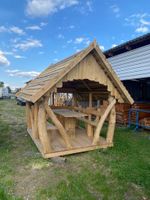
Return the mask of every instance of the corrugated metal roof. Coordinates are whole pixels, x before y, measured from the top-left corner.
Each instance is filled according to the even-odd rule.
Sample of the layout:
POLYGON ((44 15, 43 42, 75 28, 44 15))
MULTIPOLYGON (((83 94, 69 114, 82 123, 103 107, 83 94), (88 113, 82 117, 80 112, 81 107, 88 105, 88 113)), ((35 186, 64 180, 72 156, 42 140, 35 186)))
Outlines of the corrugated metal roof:
POLYGON ((149 45, 150 43, 150 33, 148 33, 144 35, 136 38, 132 40, 130 40, 126 42, 115 47, 105 51, 104 53, 107 59, 108 58, 109 58, 120 54, 134 49, 147 45, 149 45))
POLYGON ((114 70, 117 74, 121 80, 128 80, 142 78, 150 77, 150 44, 127 52, 121 54, 108 58, 108 60, 111 64, 114 70))

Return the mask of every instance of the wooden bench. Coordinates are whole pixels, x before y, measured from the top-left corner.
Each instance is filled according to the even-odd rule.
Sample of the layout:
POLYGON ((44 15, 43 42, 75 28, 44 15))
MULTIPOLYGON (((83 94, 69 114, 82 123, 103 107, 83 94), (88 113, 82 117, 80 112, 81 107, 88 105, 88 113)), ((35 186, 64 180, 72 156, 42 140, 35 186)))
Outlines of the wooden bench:
POLYGON ((51 131, 58 130, 58 129, 55 125, 48 123, 47 124, 47 131, 51 131))

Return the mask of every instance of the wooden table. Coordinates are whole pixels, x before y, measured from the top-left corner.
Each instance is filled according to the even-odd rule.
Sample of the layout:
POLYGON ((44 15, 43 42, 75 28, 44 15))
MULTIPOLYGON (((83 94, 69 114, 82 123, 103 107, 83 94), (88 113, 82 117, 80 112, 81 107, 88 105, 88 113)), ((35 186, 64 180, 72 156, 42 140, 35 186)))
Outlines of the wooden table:
POLYGON ((57 116, 59 120, 60 120, 67 132, 71 137, 74 137, 75 136, 76 120, 78 118, 80 118, 88 115, 81 113, 67 109, 53 109, 53 111, 57 116))

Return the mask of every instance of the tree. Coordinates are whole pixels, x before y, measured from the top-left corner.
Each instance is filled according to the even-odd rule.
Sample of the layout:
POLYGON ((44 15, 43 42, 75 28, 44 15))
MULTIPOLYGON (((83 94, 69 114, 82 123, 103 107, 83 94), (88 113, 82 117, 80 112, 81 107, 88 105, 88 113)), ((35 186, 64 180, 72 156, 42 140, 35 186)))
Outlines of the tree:
POLYGON ((11 88, 8 86, 7 85, 8 92, 11 93, 11 88))
POLYGON ((4 82, 0 81, 0 87, 4 87, 4 82))

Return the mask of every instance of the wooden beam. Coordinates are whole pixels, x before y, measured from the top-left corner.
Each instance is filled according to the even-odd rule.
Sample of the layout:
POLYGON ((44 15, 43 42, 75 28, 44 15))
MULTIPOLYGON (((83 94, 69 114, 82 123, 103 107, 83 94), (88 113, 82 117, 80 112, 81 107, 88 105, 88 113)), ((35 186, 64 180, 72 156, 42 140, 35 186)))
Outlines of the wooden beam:
POLYGON ((30 111, 29 109, 31 123, 32 134, 35 139, 36 137, 34 125, 34 110, 33 106, 34 105, 30 106, 30 111))
POLYGON ((82 81, 83 85, 90 91, 91 91, 91 89, 88 85, 83 79, 82 81))
MULTIPOLYGON (((84 58, 85 58, 85 56, 89 54, 93 48, 93 44, 92 42, 88 48, 87 48, 77 56, 76 57, 73 61, 68 64, 67 68, 60 73, 52 80, 47 81, 46 85, 44 85, 44 87, 33 96, 31 97, 32 99, 33 104, 35 102, 42 96, 47 92, 57 83, 70 71, 84 58)), ((34 80, 33 81, 34 83, 34 80)))
POLYGON ((107 133, 106 140, 108 143, 112 143, 113 141, 114 134, 116 122, 116 114, 115 105, 114 105, 110 113, 109 120, 108 130, 107 133))
MULTIPOLYGON (((93 131, 93 126, 89 124, 87 124, 87 133, 88 137, 92 138, 93 137, 93 133, 94 129, 93 131)), ((90 91, 89 96, 89 108, 92 108, 92 94, 90 91)), ((91 114, 88 116, 88 119, 90 122, 92 118, 91 114)))
POLYGON ((44 153, 50 153, 52 150, 52 146, 51 148, 50 142, 47 131, 46 113, 45 112, 44 105, 42 103, 39 105, 38 118, 38 126, 39 136, 43 149, 44 153))
POLYGON ((77 106, 77 96, 74 92, 72 100, 72 106, 75 106, 73 107, 77 106))
POLYGON ((111 100, 111 102, 106 109, 99 121, 96 129, 94 134, 93 145, 96 145, 98 143, 101 130, 104 123, 104 122, 109 114, 114 105, 115 105, 116 101, 114 98, 110 97, 109 103, 111 100))
POLYGON ((26 102, 26 116, 27 128, 31 128, 29 129, 33 128, 31 126, 30 111, 30 103, 28 102, 26 102))
POLYGON ((39 138, 38 127, 38 105, 37 101, 34 105, 34 111, 33 109, 34 114, 33 112, 34 116, 34 131, 35 133, 34 134, 36 139, 39 138))
POLYGON ((93 108, 88 108, 90 107, 86 108, 74 107, 72 109, 82 112, 86 114, 89 114, 101 117, 102 113, 101 114, 101 109, 98 109, 98 112, 97 110, 93 108))
POLYGON ((66 131, 61 123, 58 119, 57 117, 48 105, 46 100, 45 103, 45 108, 48 115, 51 119, 55 125, 58 129, 60 133, 64 140, 67 147, 67 148, 71 148, 72 147, 68 136, 66 132, 66 131))

